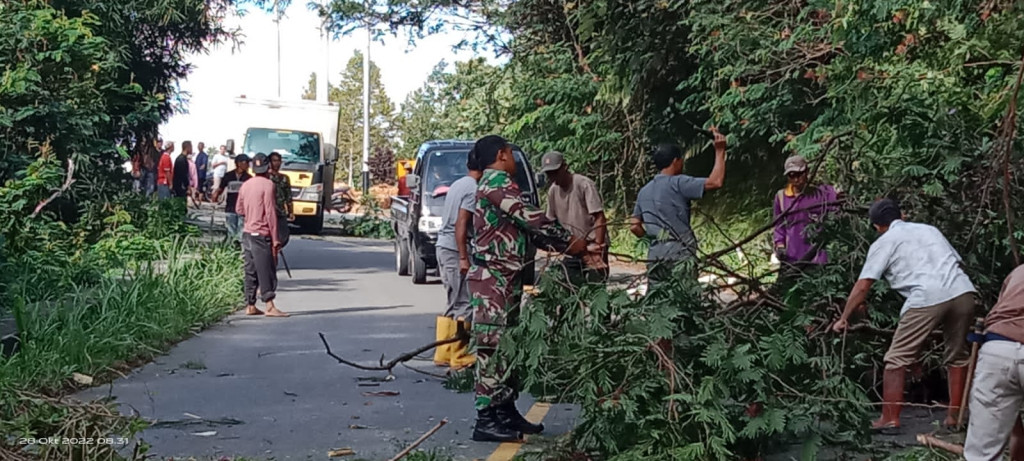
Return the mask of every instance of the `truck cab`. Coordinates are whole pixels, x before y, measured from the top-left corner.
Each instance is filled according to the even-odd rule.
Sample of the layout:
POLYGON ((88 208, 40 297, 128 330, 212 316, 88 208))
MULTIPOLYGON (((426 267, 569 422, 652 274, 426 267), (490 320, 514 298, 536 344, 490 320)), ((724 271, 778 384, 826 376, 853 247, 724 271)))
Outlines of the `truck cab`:
MULTIPOLYGON (((428 272, 435 272, 438 267, 435 247, 442 220, 441 216, 448 186, 466 175, 466 159, 475 142, 466 140, 427 141, 418 149, 412 173, 405 176, 409 191, 408 195, 393 197, 391 207, 392 223, 396 236, 395 243, 396 269, 399 275, 411 275, 415 284, 425 283, 428 272)), ((515 180, 521 191, 523 200, 535 206, 539 206, 539 190, 531 166, 522 150, 518 146, 512 145, 517 167, 515 180)), ((531 261, 524 269, 523 278, 526 285, 532 284, 534 277, 534 265, 531 261)), ((532 244, 528 249, 527 260, 532 261, 536 252, 532 244)))
POLYGON ((337 155, 336 143, 339 107, 333 104, 303 101, 260 100, 241 97, 235 99, 236 113, 230 123, 236 125, 238 130, 244 130, 241 152, 249 155, 279 153, 282 159, 281 173, 289 177, 293 202, 292 212, 296 217, 294 224, 300 227, 302 231, 315 234, 322 233, 325 210, 330 208, 337 155))
POLYGON ((291 185, 293 205, 291 212, 296 216, 295 223, 304 231, 316 234, 321 233, 323 227, 324 199, 331 196, 333 185, 333 167, 323 159, 321 134, 313 132, 267 128, 250 127, 246 131, 243 143, 243 152, 250 153, 280 154, 282 158, 281 173, 288 176, 291 185))

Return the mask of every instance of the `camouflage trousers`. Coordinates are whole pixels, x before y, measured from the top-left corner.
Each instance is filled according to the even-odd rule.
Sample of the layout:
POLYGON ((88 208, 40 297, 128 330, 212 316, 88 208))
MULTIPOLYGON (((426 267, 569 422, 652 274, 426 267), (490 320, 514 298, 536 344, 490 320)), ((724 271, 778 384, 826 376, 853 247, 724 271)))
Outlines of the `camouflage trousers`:
POLYGON ((517 317, 522 291, 519 272, 511 273, 479 267, 475 267, 468 277, 469 288, 473 313, 474 346, 477 359, 475 387, 475 409, 480 410, 498 406, 517 398, 517 391, 512 370, 498 352, 503 331, 508 326, 513 325, 517 317))

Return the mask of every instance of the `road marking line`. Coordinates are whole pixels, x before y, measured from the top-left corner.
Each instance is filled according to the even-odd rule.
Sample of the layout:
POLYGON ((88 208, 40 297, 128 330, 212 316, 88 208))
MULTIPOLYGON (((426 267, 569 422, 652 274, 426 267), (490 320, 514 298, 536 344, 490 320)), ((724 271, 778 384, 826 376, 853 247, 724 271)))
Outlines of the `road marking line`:
MULTIPOLYGON (((502 443, 496 449, 487 459, 487 461, 511 461, 522 447, 523 443, 502 443)), ((536 424, 540 423, 544 418, 551 408, 551 404, 548 403, 536 402, 526 414, 525 417, 529 422, 536 424)))

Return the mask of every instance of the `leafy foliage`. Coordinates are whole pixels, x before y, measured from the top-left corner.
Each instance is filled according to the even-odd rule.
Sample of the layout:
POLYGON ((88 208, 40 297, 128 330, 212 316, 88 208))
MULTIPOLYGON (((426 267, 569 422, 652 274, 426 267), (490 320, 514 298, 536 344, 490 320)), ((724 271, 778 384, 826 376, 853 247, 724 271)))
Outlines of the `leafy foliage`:
MULTIPOLYGON (((585 291, 573 294, 551 285, 526 313, 507 351, 522 365, 531 390, 559 395, 584 406, 584 420, 572 439, 578 448, 623 459, 728 459, 769 451, 790 440, 806 441, 811 459, 816 444, 857 440, 864 422, 864 387, 883 346, 885 335, 844 345, 821 331, 834 318, 874 235, 863 223, 864 206, 882 195, 900 199, 910 219, 936 225, 962 254, 971 278, 989 306, 1014 261, 1011 237, 1024 238, 1021 145, 1015 133, 1019 115, 1008 110, 1018 98, 1016 81, 1021 72, 1022 6, 1006 1, 771 2, 759 0, 670 2, 660 0, 571 2, 478 0, 466 2, 364 2, 333 0, 325 12, 338 31, 364 20, 429 34, 445 26, 443 17, 465 17, 455 25, 480 32, 479 39, 507 55, 507 61, 490 72, 473 74, 462 68, 434 77, 403 106, 413 137, 477 136, 498 130, 535 154, 554 149, 565 153, 573 170, 595 178, 614 215, 628 214, 637 190, 653 173, 646 156, 655 142, 674 141, 688 148, 687 171, 700 176, 711 169, 701 129, 715 124, 728 134, 730 146, 726 186, 697 203, 694 221, 704 254, 726 247, 768 223, 772 195, 783 183, 779 168, 787 155, 802 154, 812 161, 815 178, 846 190, 852 206, 821 235, 832 258, 829 266, 777 291, 783 300, 773 308, 720 314, 706 296, 683 286, 630 303, 622 292, 585 291), (653 340, 671 337, 678 379, 674 391, 649 346, 653 340), (458 125, 458 114, 478 107, 489 109, 470 118, 477 124, 458 125), (744 415, 744 405, 761 401, 764 409, 756 416, 744 415), (678 419, 667 409, 668 402, 678 402, 678 419), (472 89, 487 89, 486 98, 472 89)), ((741 246, 744 253, 700 268, 718 275, 745 275, 750 286, 767 279, 768 237, 758 237, 741 246)), ((901 299, 880 287, 871 298, 870 327, 883 333, 895 324, 901 299)), ((636 251, 628 237, 619 236, 617 245, 636 251)))
POLYGON ((361 201, 361 207, 364 212, 352 218, 343 218, 341 225, 343 234, 355 237, 359 237, 384 240, 389 240, 394 239, 395 235, 391 220, 386 216, 379 203, 373 196, 365 195, 361 201))
MULTIPOLYGON (((220 21, 234 9, 234 0, 184 0, 68 1, 12 0, 0 7, 0 122, 0 288, 0 315, 14 314, 22 335, 22 351, 8 359, 0 359, 0 458, 20 459, 25 446, 15 445, 16 437, 83 437, 132 436, 144 425, 102 404, 76 405, 51 397, 71 388, 66 380, 72 371, 99 376, 131 359, 144 358, 192 329, 209 323, 230 309, 240 285, 237 257, 224 250, 185 251, 180 239, 197 232, 184 224, 184 204, 168 202, 153 203, 127 194, 131 182, 121 167, 131 151, 146 155, 160 123, 185 102, 176 82, 191 70, 186 56, 206 51, 211 44, 235 37, 220 21)), ((111 446, 51 445, 32 448, 36 456, 73 459, 118 459, 111 446)), ((130 456, 144 455, 144 445, 130 456)))
POLYGON ((386 184, 394 184, 397 180, 395 169, 395 165, 396 161, 394 153, 390 148, 377 146, 369 160, 369 170, 373 185, 386 184))
MULTIPOLYGON (((329 90, 329 101, 339 104, 339 131, 337 143, 340 165, 360 165, 362 156, 363 130, 363 55, 357 49, 343 71, 337 86, 331 84, 329 90)), ((370 109, 370 145, 377 149, 390 149, 395 121, 395 107, 382 86, 380 70, 371 59, 370 70, 371 104, 370 109)), ((344 168, 337 168, 336 177, 341 178, 344 168)))

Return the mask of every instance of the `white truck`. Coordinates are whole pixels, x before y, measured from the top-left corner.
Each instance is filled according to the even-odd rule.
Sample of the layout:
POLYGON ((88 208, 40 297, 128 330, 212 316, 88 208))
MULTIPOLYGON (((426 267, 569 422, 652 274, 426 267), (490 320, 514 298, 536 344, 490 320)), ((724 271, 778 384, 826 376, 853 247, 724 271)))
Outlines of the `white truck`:
POLYGON ((277 151, 282 157, 283 163, 281 171, 289 177, 292 186, 293 212, 296 217, 295 223, 306 232, 318 234, 322 231, 325 209, 330 207, 337 156, 337 141, 339 114, 339 107, 335 104, 303 100, 297 101, 250 99, 243 96, 234 99, 235 113, 224 119, 225 123, 231 125, 231 134, 236 141, 236 154, 243 153, 251 157, 258 153, 270 154, 277 151))

